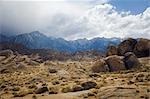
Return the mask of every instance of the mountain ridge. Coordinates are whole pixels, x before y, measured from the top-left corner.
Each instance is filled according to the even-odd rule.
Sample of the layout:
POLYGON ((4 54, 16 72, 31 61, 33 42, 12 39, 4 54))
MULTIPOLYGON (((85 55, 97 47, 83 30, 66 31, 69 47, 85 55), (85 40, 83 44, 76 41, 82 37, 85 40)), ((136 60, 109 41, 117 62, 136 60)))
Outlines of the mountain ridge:
POLYGON ((32 31, 34 32, 21 34, 14 36, 12 36, 8 38, 6 38, 6 40, 4 38, 0 40, 0 42, 6 41, 16 43, 22 44, 23 45, 32 49, 51 49, 60 51, 73 52, 82 51, 93 50, 97 50, 102 52, 106 52, 105 51, 109 45, 118 45, 121 41, 121 39, 119 38, 103 38, 105 37, 101 38, 100 37, 94 38, 89 40, 84 38, 85 39, 70 40, 66 40, 62 38, 57 38, 49 37, 43 34, 38 31, 32 31))

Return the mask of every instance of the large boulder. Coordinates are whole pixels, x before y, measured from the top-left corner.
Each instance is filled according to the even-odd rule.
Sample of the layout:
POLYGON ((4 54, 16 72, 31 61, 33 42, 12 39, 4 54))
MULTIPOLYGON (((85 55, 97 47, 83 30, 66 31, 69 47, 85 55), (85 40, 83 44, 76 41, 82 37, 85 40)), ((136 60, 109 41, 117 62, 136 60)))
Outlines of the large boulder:
POLYGON ((106 58, 105 60, 109 68, 110 72, 123 70, 127 70, 126 69, 125 65, 123 61, 123 57, 115 55, 107 57, 106 58))
POLYGON ((92 81, 88 81, 81 84, 81 85, 83 88, 83 90, 88 90, 92 88, 94 88, 98 85, 94 82, 92 81))
POLYGON ((94 65, 92 66, 92 70, 94 73, 105 72, 109 71, 108 65, 107 65, 105 61, 101 59, 101 60, 96 61, 94 65))
POLYGON ((130 38, 126 40, 125 40, 118 45, 118 54, 122 56, 127 52, 132 52, 134 48, 136 43, 137 43, 137 40, 135 39, 130 38))
POLYGON ((1 51, 0 52, 0 56, 4 56, 8 57, 12 55, 13 55, 13 51, 11 50, 3 50, 1 51))
POLYGON ((137 57, 145 57, 150 56, 150 40, 141 38, 141 40, 140 38, 134 48, 134 53, 135 53, 137 57))
POLYGON ((118 55, 118 51, 116 46, 109 46, 107 51, 106 56, 117 55, 118 55))
POLYGON ((135 68, 139 68, 141 65, 138 59, 134 53, 132 52, 127 52, 124 56, 124 62, 127 69, 135 68))

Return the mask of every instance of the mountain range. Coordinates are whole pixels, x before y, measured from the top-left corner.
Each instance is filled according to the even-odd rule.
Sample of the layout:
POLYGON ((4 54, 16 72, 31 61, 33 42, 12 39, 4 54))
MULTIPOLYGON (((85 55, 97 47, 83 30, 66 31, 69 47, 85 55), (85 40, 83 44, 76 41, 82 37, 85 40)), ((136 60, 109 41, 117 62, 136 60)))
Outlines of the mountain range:
POLYGON ((51 49, 59 51, 70 52, 84 51, 91 50, 95 50, 103 52, 105 52, 108 46, 111 45, 118 45, 121 41, 121 39, 119 38, 95 38, 90 40, 86 39, 81 39, 69 41, 62 38, 59 38, 49 37, 38 31, 34 31, 30 33, 19 34, 21 35, 11 36, 9 37, 5 35, 0 34, 0 43, 5 42, 9 42, 13 43, 22 44, 22 45, 28 47, 26 48, 37 49, 51 49))

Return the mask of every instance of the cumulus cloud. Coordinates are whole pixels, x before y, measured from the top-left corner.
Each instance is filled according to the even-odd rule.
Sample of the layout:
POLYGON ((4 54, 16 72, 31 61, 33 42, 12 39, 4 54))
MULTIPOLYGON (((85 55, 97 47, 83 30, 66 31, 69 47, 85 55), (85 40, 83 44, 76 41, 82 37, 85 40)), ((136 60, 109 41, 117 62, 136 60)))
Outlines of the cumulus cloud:
POLYGON ((91 9, 87 11, 87 13, 79 20, 78 21, 75 26, 74 26, 70 28, 75 28, 72 30, 80 30, 81 28, 81 31, 76 31, 76 34, 72 35, 69 36, 68 39, 70 38, 74 39, 82 37, 88 38, 99 37, 119 37, 124 38, 129 37, 140 38, 138 37, 150 38, 150 8, 147 8, 143 13, 135 15, 133 15, 129 12, 120 12, 122 13, 117 12, 115 7, 109 4, 105 4, 101 5, 98 5, 91 9))

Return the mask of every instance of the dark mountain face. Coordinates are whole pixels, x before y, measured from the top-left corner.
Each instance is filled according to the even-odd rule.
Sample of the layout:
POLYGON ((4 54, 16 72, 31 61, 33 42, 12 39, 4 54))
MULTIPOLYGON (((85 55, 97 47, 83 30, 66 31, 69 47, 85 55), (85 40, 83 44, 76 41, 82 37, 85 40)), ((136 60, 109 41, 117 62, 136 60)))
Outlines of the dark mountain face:
POLYGON ((8 37, 2 34, 0 34, 0 42, 6 42, 11 38, 9 37, 8 37))
POLYGON ((5 41, 13 43, 21 44, 29 48, 34 49, 51 49, 60 51, 73 52, 81 51, 92 50, 96 50, 100 51, 105 52, 108 46, 111 45, 118 45, 120 43, 120 39, 118 38, 95 38, 91 40, 84 39, 80 39, 72 41, 68 41, 61 38, 56 38, 48 37, 41 33, 37 31, 33 31, 35 32, 27 33, 11 37, 7 37, 3 35, 0 35, 1 37, 0 42, 4 42, 5 41))

